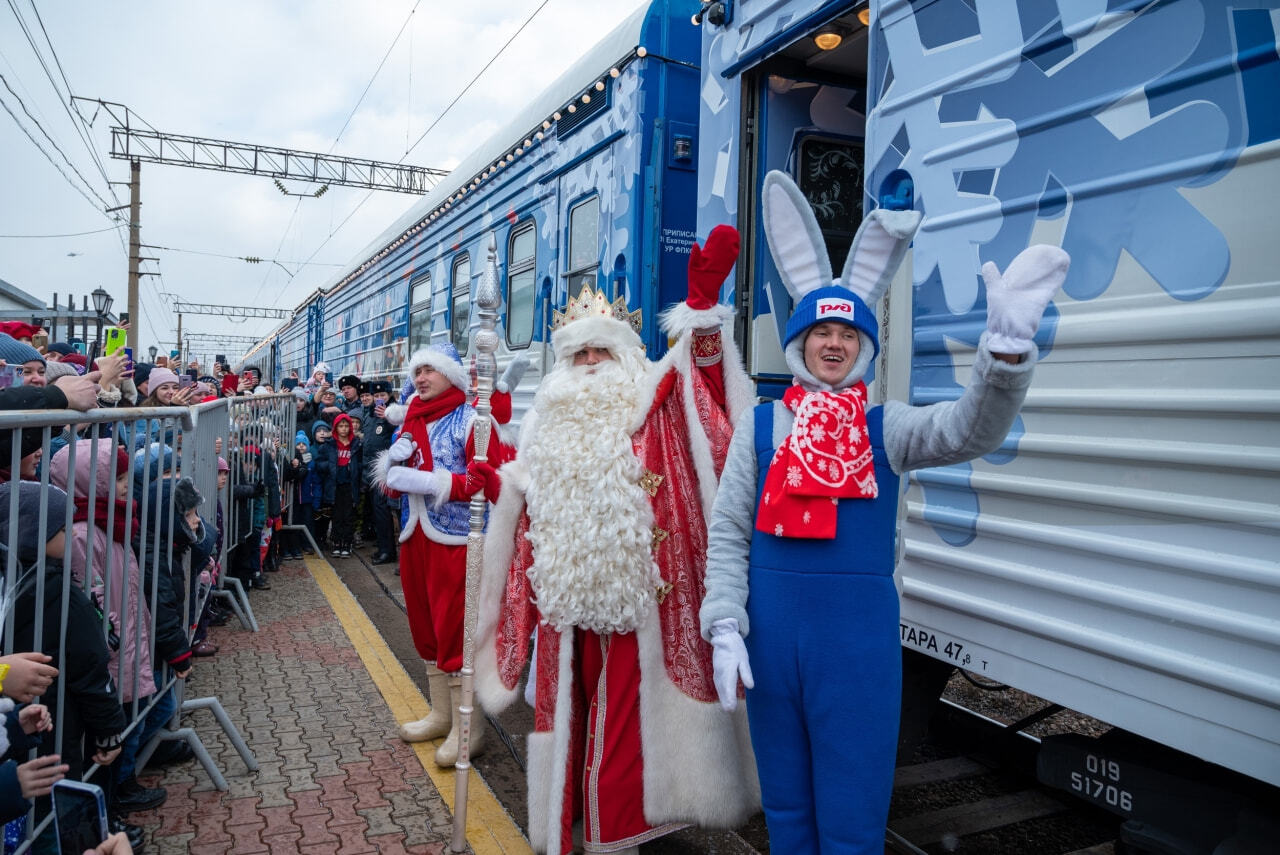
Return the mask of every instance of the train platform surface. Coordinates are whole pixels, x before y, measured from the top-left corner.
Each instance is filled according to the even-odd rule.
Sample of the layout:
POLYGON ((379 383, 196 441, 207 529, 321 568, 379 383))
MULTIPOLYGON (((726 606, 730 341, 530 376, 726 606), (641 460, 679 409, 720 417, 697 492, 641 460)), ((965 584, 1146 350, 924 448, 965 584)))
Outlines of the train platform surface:
MULTIPOLYGON (((220 792, 195 760, 139 775, 143 784, 165 787, 169 798, 159 809, 130 814, 128 820, 147 830, 146 853, 237 853, 440 853, 449 851, 456 772, 437 768, 432 759, 436 742, 409 745, 396 738, 397 722, 423 717, 430 705, 348 588, 325 559, 309 556, 303 561, 291 561, 269 576, 273 589, 250 595, 260 632, 242 629, 235 619, 210 636, 221 649, 215 656, 197 660, 187 687, 187 698, 217 696, 255 756, 260 769, 249 771, 208 710, 184 714, 183 725, 194 727, 225 776, 230 789, 220 792)), ((478 774, 472 773, 469 790, 467 840, 475 854, 532 852, 523 835, 478 774)))

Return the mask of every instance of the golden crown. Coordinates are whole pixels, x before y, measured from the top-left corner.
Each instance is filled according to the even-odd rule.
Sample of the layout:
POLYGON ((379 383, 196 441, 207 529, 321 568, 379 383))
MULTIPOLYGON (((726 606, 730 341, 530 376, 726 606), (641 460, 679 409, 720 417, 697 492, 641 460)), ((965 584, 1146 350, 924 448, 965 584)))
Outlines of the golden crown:
POLYGON ((584 285, 577 297, 570 296, 564 311, 553 310, 552 331, 559 330, 571 322, 594 316, 606 316, 627 324, 639 335, 642 328, 642 309, 629 310, 625 298, 620 296, 610 303, 603 289, 595 291, 589 283, 584 285))

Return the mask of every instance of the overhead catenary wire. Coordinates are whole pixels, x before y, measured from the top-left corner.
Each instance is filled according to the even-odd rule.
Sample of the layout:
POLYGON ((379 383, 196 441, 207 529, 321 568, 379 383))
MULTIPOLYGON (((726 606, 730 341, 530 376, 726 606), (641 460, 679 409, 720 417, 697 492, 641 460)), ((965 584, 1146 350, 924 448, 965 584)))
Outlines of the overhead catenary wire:
POLYGON ((55 238, 76 237, 103 233, 116 230, 125 226, 124 222, 120 224, 102 229, 71 233, 49 234, 32 234, 12 235, 0 234, 0 239, 38 239, 55 238))

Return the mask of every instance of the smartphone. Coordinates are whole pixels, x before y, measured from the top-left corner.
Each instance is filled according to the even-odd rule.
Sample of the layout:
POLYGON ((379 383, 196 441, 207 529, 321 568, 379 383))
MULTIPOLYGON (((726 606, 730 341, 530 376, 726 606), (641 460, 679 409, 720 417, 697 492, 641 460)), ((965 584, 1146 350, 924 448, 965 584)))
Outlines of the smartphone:
POLYGON ((229 391, 235 393, 238 389, 239 379, 237 375, 228 372, 224 374, 221 380, 221 387, 224 392, 229 391))
POLYGON ((72 343, 74 350, 84 356, 87 352, 86 342, 78 340, 72 343))
POLYGON ((325 380, 331 387, 333 383, 334 377, 332 372, 325 372, 325 380))
POLYGON ((45 331, 40 331, 32 335, 32 346, 39 350, 47 347, 49 342, 49 334, 45 331))
POLYGON ((52 792, 55 820, 60 852, 69 855, 76 855, 95 848, 107 839, 107 820, 105 799, 102 789, 96 785, 64 778, 53 785, 52 792))
POLYGON ((6 365, 0 368, 0 388, 9 388, 22 385, 23 381, 23 372, 21 366, 13 365, 6 365))
POLYGON ((119 327, 109 327, 104 330, 105 340, 103 353, 107 356, 112 356, 116 355, 126 346, 127 336, 126 330, 119 327))
POLYGON ((298 378, 284 378, 281 382, 281 390, 293 390, 298 384, 298 378))
POLYGON ((125 357, 125 362, 123 376, 128 377, 133 377, 135 368, 133 356, 133 348, 126 347, 121 350, 125 357))
POLYGON ((129 312, 125 311, 119 313, 118 320, 119 325, 123 327, 128 325, 130 321, 130 317, 129 312))
POLYGON ((226 365, 227 361, 227 357, 223 354, 217 354, 215 357, 215 361, 217 364, 226 365))
POLYGON ((196 384, 196 380, 190 376, 184 373, 184 374, 179 375, 179 380, 178 385, 179 389, 184 389, 193 387, 196 384))

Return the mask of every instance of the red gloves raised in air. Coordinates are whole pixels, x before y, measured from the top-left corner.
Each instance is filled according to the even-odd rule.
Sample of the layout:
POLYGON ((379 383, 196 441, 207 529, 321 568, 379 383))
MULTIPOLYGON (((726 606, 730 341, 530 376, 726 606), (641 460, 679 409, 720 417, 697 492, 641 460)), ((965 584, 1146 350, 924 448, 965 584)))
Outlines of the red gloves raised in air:
POLYGON ((687 304, 690 309, 699 310, 709 309, 717 303, 721 286, 737 261, 740 247, 739 233, 733 226, 721 224, 713 229, 702 247, 695 243, 692 247, 688 267, 688 291, 687 304))

